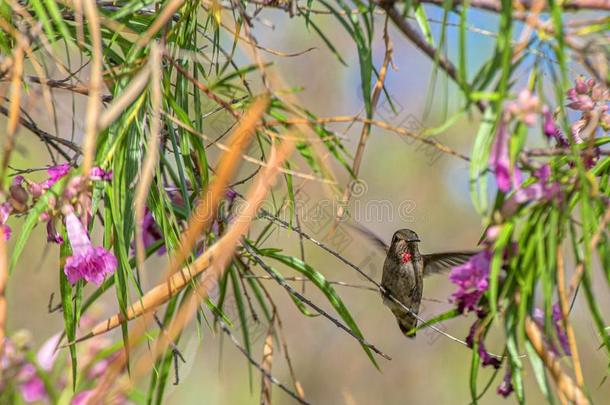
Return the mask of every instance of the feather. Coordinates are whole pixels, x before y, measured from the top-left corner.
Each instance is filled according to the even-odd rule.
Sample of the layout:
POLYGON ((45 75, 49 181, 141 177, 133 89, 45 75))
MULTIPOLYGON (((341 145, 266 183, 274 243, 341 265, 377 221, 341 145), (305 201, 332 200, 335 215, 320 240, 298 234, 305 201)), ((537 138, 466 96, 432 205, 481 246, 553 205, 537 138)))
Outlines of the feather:
POLYGON ((461 265, 468 261, 472 256, 479 252, 473 251, 463 251, 461 252, 447 252, 422 255, 424 262, 424 276, 440 273, 447 271, 454 267, 461 265))
POLYGON ((368 239, 373 243, 386 254, 389 250, 389 245, 385 243, 382 239, 373 232, 364 226, 357 223, 351 223, 346 224, 351 227, 360 233, 368 239))

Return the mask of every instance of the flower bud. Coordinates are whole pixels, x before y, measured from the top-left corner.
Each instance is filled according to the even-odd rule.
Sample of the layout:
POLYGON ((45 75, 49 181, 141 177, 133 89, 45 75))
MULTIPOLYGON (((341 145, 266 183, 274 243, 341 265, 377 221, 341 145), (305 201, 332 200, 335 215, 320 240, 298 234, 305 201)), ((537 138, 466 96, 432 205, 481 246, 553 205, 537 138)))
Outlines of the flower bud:
POLYGON ((31 183, 28 183, 28 188, 33 197, 33 198, 37 198, 41 196, 44 190, 43 186, 41 184, 33 182, 29 182, 31 183))
POLYGON ((587 85, 582 77, 579 77, 575 82, 575 87, 574 87, 577 93, 581 94, 585 94, 588 92, 589 86, 587 85))
POLYGON ((25 189, 20 185, 14 185, 10 186, 9 191, 11 198, 15 200, 19 203, 23 205, 27 204, 29 197, 29 195, 25 189))

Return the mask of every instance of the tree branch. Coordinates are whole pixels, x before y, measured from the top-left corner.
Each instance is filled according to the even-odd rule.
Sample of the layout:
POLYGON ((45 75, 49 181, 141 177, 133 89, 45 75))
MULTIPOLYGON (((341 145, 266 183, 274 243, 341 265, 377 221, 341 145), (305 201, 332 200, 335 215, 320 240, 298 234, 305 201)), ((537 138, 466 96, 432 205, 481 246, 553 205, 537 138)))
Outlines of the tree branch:
MULTIPOLYGON (((563 3, 563 9, 572 11, 585 9, 596 10, 610 10, 610 0, 568 0, 563 3)), ((469 7, 473 7, 495 12, 502 12, 501 0, 469 0, 469 7)), ((516 10, 529 10, 533 7, 534 1, 526 0, 514 0, 513 3, 516 10)), ((444 6, 444 0, 420 0, 419 3, 426 3, 440 6, 444 6)), ((461 0, 453 0, 453 7, 460 6, 465 2, 461 0)), ((548 10, 547 6, 542 10, 548 10)))
MULTIPOLYGON (((389 17, 400 31, 418 48, 430 58, 434 60, 438 59, 439 66, 446 72, 449 77, 461 87, 462 85, 457 73, 457 69, 453 64, 446 56, 439 52, 427 42, 421 36, 401 14, 394 6, 393 2, 380 2, 379 4, 386 12, 389 17)), ((486 104, 480 100, 475 103, 480 112, 483 112, 486 108, 486 104)))

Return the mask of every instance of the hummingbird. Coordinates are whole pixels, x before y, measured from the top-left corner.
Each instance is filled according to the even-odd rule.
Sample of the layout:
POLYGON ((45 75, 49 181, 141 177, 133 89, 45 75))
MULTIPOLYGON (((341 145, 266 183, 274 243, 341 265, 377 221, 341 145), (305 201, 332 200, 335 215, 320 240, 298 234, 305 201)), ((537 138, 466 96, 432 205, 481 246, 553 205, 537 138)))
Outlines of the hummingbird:
POLYGON ((423 278, 429 275, 441 273, 468 261, 476 252, 465 251, 461 252, 449 252, 429 254, 421 254, 418 245, 420 238, 415 232, 409 229, 400 229, 394 233, 391 244, 387 249, 387 254, 384 264, 381 285, 384 289, 383 302, 392 312, 396 318, 400 329, 405 336, 412 338, 416 336, 417 317, 423 293, 423 278))
POLYGON ((423 278, 433 274, 442 273, 466 262, 477 252, 473 251, 461 251, 426 254, 421 254, 418 245, 421 241, 419 237, 412 229, 401 229, 395 232, 390 246, 370 230, 358 224, 349 224, 368 238, 386 252, 386 258, 384 264, 381 285, 383 289, 382 294, 384 304, 390 309, 396 318, 400 329, 406 337, 414 338, 416 334, 417 319, 423 291, 423 278))

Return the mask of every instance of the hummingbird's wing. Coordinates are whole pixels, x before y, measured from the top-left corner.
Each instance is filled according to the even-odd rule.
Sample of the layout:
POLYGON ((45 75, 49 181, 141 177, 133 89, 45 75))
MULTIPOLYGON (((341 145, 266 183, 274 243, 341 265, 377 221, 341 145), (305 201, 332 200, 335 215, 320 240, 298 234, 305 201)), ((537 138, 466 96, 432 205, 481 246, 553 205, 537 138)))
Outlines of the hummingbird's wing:
POLYGON ((445 272, 456 266, 463 264, 468 261, 470 257, 477 253, 476 251, 465 251, 461 252, 448 252, 422 255, 424 263, 424 276, 445 272))
POLYGON ((389 245, 385 243, 382 239, 373 232, 367 228, 357 223, 348 223, 348 225, 360 233, 374 243, 378 248, 383 250, 386 254, 389 250, 389 245))

